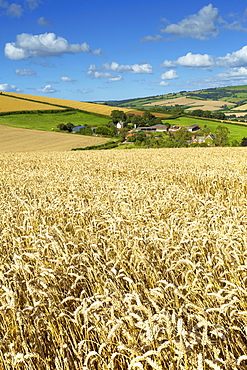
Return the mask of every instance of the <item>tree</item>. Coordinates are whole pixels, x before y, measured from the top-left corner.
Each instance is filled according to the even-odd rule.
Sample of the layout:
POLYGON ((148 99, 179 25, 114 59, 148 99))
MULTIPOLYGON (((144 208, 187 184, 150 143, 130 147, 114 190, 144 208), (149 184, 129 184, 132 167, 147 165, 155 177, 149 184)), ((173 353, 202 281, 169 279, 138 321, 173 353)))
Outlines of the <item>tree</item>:
POLYGON ((187 144, 187 141, 191 139, 191 133, 185 128, 181 128, 181 129, 175 132, 174 134, 175 140, 179 142, 179 143, 183 145, 187 144))
POLYGON ((227 127, 220 125, 216 127, 215 134, 216 138, 215 141, 215 145, 218 146, 227 146, 229 145, 229 141, 228 136, 230 132, 227 127))
POLYGON ((113 110, 110 115, 113 123, 116 124, 121 121, 124 122, 126 121, 126 113, 125 115, 124 111, 118 110, 113 110))
POLYGON ((247 146, 247 139, 245 136, 242 140, 240 145, 243 146, 247 146))
POLYGON ((109 127, 105 126, 99 126, 95 129, 95 133, 99 135, 106 136, 113 136, 113 132, 112 131, 109 127))

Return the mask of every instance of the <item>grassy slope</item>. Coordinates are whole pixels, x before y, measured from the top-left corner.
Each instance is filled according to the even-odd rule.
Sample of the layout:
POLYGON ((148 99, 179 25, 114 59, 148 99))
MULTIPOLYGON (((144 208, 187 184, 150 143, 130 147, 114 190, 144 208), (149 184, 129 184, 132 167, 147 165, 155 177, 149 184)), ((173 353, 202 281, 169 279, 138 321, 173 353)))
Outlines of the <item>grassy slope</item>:
MULTIPOLYGON (((198 125, 198 126, 202 127, 205 125, 214 133, 217 126, 222 125, 222 126, 226 126, 229 130, 230 132, 229 137, 230 141, 234 140, 235 139, 239 141, 242 140, 243 137, 247 137, 247 125, 243 126, 238 124, 232 124, 224 122, 207 120, 204 120, 196 118, 185 117, 181 117, 175 120, 163 120, 164 123, 169 121, 171 125, 188 126, 194 124, 198 125)), ((196 134, 196 135, 200 135, 200 131, 199 130, 196 134)))
POLYGON ((65 123, 72 122, 75 126, 80 125, 84 125, 97 126, 105 124, 109 122, 108 118, 99 117, 89 114, 79 112, 67 113, 69 112, 63 113, 54 113, 30 114, 23 114, 4 116, 0 116, 0 125, 6 125, 4 126, 23 128, 41 130, 50 131, 56 128, 59 123, 65 123))

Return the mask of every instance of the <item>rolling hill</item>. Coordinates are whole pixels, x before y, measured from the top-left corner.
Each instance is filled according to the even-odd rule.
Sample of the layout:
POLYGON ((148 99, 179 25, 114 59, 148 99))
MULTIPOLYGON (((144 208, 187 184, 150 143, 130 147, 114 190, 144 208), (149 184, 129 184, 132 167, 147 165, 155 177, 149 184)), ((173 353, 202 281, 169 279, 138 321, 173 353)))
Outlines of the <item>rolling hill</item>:
POLYGON ((227 115, 235 114, 237 116, 247 114, 247 84, 242 86, 236 86, 216 88, 212 88, 195 91, 185 92, 187 91, 181 91, 178 93, 172 93, 164 95, 151 96, 147 97, 123 100, 119 101, 108 101, 107 104, 120 108, 126 107, 132 109, 138 109, 148 107, 168 107, 181 106, 187 111, 197 109, 216 111, 223 111, 227 115))

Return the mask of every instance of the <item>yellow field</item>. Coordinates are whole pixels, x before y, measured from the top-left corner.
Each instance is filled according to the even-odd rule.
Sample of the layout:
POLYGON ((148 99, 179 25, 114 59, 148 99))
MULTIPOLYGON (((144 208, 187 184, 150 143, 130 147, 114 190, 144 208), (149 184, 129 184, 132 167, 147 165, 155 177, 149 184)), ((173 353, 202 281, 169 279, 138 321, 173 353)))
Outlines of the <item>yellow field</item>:
POLYGON ((36 130, 30 130, 26 129, 1 126, 0 145, 0 152, 35 152, 68 151, 73 148, 84 147, 92 145, 97 145, 105 142, 110 140, 104 138, 62 133, 36 130))
MULTIPOLYGON (((111 107, 106 105, 100 104, 89 103, 67 100, 54 98, 23 94, 15 93, 9 93, 9 94, 4 92, 4 94, 29 99, 36 100, 40 102, 46 102, 52 104, 59 105, 72 108, 84 110, 84 111, 89 112, 96 113, 104 115, 110 115, 112 110, 116 109, 121 110, 125 112, 131 111, 130 109, 115 107, 111 107)), ((53 109, 53 105, 52 107, 46 109, 53 109)), ((25 101, 21 100, 20 99, 20 103, 25 101)), ((47 107, 49 107, 48 104, 47 107)), ((35 103, 30 103, 33 104, 35 103)))
POLYGON ((247 297, 247 165, 247 153, 245 148, 185 148, 181 149, 154 149, 87 152, 0 154, 0 309, 0 369, 7 370, 178 370, 237 370, 246 369, 247 297))
POLYGON ((161 106, 182 105, 190 105, 193 107, 186 109, 189 110, 200 109, 205 110, 209 110, 211 111, 220 109, 222 106, 226 104, 226 105, 231 106, 235 105, 234 103, 230 103, 222 101, 204 100, 193 99, 184 97, 180 97, 178 98, 162 100, 144 105, 145 106, 153 106, 157 105, 161 106))
MULTIPOLYGON (((233 108, 232 110, 240 110, 247 111, 247 104, 243 104, 243 105, 233 108)), ((243 116, 243 113, 242 114, 243 116)))
POLYGON ((0 112, 6 112, 17 111, 28 110, 26 111, 35 110, 40 110, 59 109, 59 110, 63 108, 61 108, 54 106, 52 106, 45 104, 33 102, 5 96, 1 94, 0 95, 0 112))

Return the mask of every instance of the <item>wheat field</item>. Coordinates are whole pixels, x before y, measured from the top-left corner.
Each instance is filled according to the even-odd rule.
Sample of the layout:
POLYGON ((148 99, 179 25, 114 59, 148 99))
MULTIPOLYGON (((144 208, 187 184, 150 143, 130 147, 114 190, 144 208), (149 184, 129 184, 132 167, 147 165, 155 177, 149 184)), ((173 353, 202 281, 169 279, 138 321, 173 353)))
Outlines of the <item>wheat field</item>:
POLYGON ((247 153, 245 148, 183 148, 179 149, 155 149, 82 152, 34 153, 0 153, 0 280, 0 370, 6 370, 175 370, 179 369, 198 370, 239 370, 247 368, 247 153))
POLYGON ((5 96, 1 94, 0 95, 0 112, 7 112, 20 111, 41 110, 46 110, 55 109, 59 110, 64 109, 59 107, 58 107, 40 103, 38 102, 34 102, 17 98, 5 96))
MULTIPOLYGON (((17 93, 5 93, 4 91, 4 95, 10 95, 4 98, 8 101, 13 99, 14 103, 19 102, 19 105, 29 103, 30 106, 35 106, 41 102, 40 105, 44 106, 43 110, 44 109, 53 109, 54 106, 56 110, 57 109, 62 109, 58 107, 60 106, 82 110, 84 111, 109 116, 114 109, 121 110, 127 113, 127 112, 134 111, 126 108, 114 107, 102 104, 91 103, 62 99, 47 97, 32 95, 23 94, 17 93), (46 104, 42 104, 42 102, 51 104, 50 106, 46 104), (22 99, 16 99, 12 97, 20 98, 22 99), (27 100, 29 99, 33 100, 34 102, 27 100), (56 109, 56 104, 58 106, 56 109)), ((41 108, 30 108, 28 109, 43 109, 41 108)), ((5 97, 2 95, 0 95, 0 98, 5 97)))

